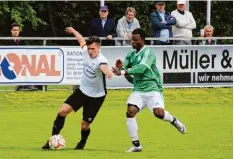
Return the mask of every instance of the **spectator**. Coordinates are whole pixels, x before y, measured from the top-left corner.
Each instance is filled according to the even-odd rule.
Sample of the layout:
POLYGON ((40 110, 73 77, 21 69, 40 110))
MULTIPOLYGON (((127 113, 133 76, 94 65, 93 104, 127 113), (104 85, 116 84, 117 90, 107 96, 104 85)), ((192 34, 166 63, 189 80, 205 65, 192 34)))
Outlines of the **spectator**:
MULTIPOLYGON (((17 45, 24 45, 24 43, 17 38, 20 36, 20 25, 17 23, 12 23, 11 26, 11 37, 15 38, 13 39, 15 40, 7 40, 3 42, 4 45, 8 45, 10 46, 15 45, 19 46, 17 45)), ((42 89, 41 87, 43 86, 35 86, 27 85, 29 86, 25 85, 19 85, 18 87, 17 85, 15 90, 18 91, 22 91, 26 90, 28 91, 32 91, 40 89, 42 89)))
POLYGON ((108 39, 106 40, 102 40, 102 46, 106 46, 115 45, 115 43, 112 39, 114 38, 112 37, 116 37, 116 29, 115 22, 111 19, 107 18, 109 13, 108 11, 108 7, 106 6, 101 6, 99 12, 100 18, 95 18, 97 19, 92 20, 89 30, 89 36, 90 36, 106 37, 108 39))
POLYGON ((156 6, 156 11, 151 14, 151 21, 153 37, 162 38, 164 38, 158 41, 155 41, 154 44, 164 45, 168 45, 172 43, 169 42, 171 41, 167 39, 170 37, 173 37, 172 29, 172 25, 175 25, 176 23, 176 19, 173 17, 172 17, 170 13, 165 11, 165 3, 164 1, 160 1, 156 0, 154 5, 156 6))
MULTIPOLYGON (((174 28, 173 26, 173 33, 175 38, 184 38, 188 39, 192 37, 192 29, 195 29, 196 27, 196 23, 191 12, 185 10, 186 0, 177 0, 177 10, 174 10, 171 14, 172 16, 176 18, 176 24, 174 28)), ((175 44, 178 45, 191 45, 191 40, 175 40, 175 44)))
MULTIPOLYGON (((131 7, 127 7, 125 14, 125 16, 124 16, 120 19, 118 21, 116 32, 117 32, 117 36, 120 37, 131 39, 132 35, 132 31, 137 28, 141 28, 140 27, 139 21, 135 18, 136 14, 136 12, 135 8, 131 7)), ((117 45, 130 45, 131 40, 123 40, 125 41, 120 40, 122 41, 117 41, 117 45)))
POLYGON ((15 39, 13 40, 9 40, 3 41, 3 44, 6 45, 23 45, 23 42, 18 39, 18 38, 20 34, 20 25, 17 23, 12 23, 10 29, 11 33, 10 37, 12 37, 15 39))
POLYGON ((209 39, 202 40, 200 43, 200 45, 216 45, 217 44, 216 40, 214 40, 212 39, 213 35, 214 28, 210 25, 208 25, 204 27, 204 37, 209 39))

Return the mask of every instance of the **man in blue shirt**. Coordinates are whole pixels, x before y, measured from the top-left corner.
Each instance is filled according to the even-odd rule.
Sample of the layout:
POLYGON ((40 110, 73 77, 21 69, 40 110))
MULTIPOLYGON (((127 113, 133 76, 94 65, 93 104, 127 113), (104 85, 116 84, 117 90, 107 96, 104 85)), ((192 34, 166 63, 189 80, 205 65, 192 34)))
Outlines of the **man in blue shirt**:
POLYGON ((172 25, 175 25, 176 23, 176 19, 173 17, 172 17, 170 13, 165 11, 165 2, 163 1, 155 1, 156 8, 157 10, 151 14, 151 21, 153 37, 161 38, 163 38, 158 41, 155 41, 154 44, 164 45, 168 45, 171 44, 171 43, 168 38, 171 37, 173 37, 172 32, 172 25))

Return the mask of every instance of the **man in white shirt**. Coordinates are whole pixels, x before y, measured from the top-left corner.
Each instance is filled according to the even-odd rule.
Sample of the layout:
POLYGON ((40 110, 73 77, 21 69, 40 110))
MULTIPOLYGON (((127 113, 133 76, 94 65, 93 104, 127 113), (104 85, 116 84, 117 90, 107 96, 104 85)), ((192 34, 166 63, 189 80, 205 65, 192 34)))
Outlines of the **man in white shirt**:
POLYGON ((173 44, 180 45, 191 45, 191 40, 188 39, 191 38, 192 38, 192 29, 195 29, 196 27, 196 23, 191 12, 185 10, 186 0, 177 0, 177 9, 172 12, 171 15, 176 18, 176 24, 173 28, 173 34, 175 38, 181 38, 186 40, 175 40, 175 43, 173 44))
MULTIPOLYGON (((107 60, 100 52, 100 39, 96 36, 90 36, 86 42, 81 34, 71 27, 69 27, 65 30, 70 34, 73 34, 77 39, 80 44, 83 51, 83 62, 84 60, 83 73, 81 79, 80 88, 74 91, 67 99, 62 105, 58 112, 58 114, 54 122, 52 130, 52 135, 58 135, 62 129, 64 125, 66 116, 72 111, 76 112, 78 110, 83 106, 83 118, 81 124, 81 139, 78 143, 75 149, 83 149, 90 133, 90 129, 89 126, 93 121, 104 101, 107 93, 106 91, 105 74, 109 80, 112 78, 112 73, 110 69, 107 64, 107 60)), ((48 140, 45 145, 41 149, 50 149, 48 140)))
POLYGON ((120 37, 127 38, 130 40, 118 41, 117 40, 117 45, 130 45, 132 35, 132 31, 135 29, 140 28, 140 26, 139 21, 135 18, 136 14, 136 12, 135 8, 131 7, 127 7, 125 14, 122 18, 118 20, 117 29, 116 28, 117 36, 120 37))

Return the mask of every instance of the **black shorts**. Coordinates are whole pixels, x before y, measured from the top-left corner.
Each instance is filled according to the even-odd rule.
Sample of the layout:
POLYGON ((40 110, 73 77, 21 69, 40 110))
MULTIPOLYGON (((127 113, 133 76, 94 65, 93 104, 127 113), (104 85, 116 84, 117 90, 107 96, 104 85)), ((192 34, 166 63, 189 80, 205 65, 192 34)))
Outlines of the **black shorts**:
POLYGON ((92 122, 97 114, 99 110, 103 103, 106 96, 99 97, 95 98, 94 97, 90 97, 82 93, 80 89, 76 89, 67 99, 64 103, 65 103, 71 106, 75 112, 81 108, 83 105, 83 120, 87 122, 92 123, 92 122))

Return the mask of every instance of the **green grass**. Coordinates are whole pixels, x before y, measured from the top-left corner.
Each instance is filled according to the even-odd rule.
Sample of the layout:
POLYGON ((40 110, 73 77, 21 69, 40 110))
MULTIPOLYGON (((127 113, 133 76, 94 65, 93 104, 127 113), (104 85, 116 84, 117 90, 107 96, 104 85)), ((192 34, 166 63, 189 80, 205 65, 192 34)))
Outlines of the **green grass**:
POLYGON ((131 145, 127 132, 125 122, 125 103, 130 91, 128 90, 114 90, 110 91, 103 107, 91 127, 91 133, 85 150, 81 151, 76 151, 72 150, 76 143, 80 138, 80 129, 81 111, 71 114, 67 117, 65 126, 61 133, 66 138, 67 146, 64 150, 58 151, 42 151, 40 148, 50 136, 53 121, 56 116, 57 111, 61 104, 72 91, 23 92, 0 92, 0 159, 43 159, 50 158, 63 159, 67 158, 88 159, 92 158, 99 159, 110 159, 114 158, 125 159, 133 158, 138 159, 150 158, 167 159, 231 159, 233 155, 232 148, 232 104, 233 97, 232 92, 233 88, 215 88, 193 89, 165 89, 164 95, 165 99, 166 109, 186 124, 187 128, 187 134, 183 135, 178 132, 175 128, 168 123, 158 120, 152 115, 148 109, 143 110, 137 117, 139 129, 140 140, 143 147, 143 152, 139 153, 124 153, 131 145))

